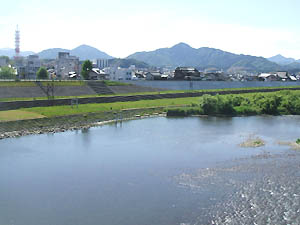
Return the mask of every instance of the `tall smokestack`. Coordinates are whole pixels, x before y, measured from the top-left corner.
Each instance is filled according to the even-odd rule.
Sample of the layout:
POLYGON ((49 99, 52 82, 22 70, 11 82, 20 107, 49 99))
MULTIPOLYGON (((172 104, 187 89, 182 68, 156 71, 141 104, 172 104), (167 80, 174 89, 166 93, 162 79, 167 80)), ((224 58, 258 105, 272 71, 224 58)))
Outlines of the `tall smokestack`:
POLYGON ((15 32, 15 58, 19 58, 20 56, 20 32, 18 26, 17 27, 17 28, 15 32))

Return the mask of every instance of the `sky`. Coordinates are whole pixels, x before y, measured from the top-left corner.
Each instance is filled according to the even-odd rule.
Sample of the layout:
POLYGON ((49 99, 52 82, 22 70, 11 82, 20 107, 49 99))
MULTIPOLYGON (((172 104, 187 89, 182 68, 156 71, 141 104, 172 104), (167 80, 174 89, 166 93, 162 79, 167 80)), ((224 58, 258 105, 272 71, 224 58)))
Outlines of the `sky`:
POLYGON ((17 24, 19 26, 21 35, 21 51, 31 51, 38 52, 50 48, 61 48, 72 49, 82 44, 90 45, 112 56, 122 58, 139 51, 150 51, 160 48, 171 47, 180 42, 184 42, 195 48, 206 47, 216 48, 238 54, 247 54, 257 56, 269 57, 279 54, 289 57, 300 59, 300 21, 299 17, 300 1, 296 0, 154 0, 87 0, 83 1, 73 0, 12 0, 0 2, 0 48, 14 48, 14 35, 17 24))

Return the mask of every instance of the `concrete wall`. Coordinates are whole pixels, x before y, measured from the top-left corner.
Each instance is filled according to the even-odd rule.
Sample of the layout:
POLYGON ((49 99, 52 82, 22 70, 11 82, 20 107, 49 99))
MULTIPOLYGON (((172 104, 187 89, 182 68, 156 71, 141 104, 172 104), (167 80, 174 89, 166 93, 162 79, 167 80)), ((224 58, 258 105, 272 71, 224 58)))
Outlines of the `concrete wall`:
MULTIPOLYGON (((37 86, 32 86, 34 87, 0 87, 0 98, 30 98, 45 97, 46 95, 41 89, 41 88, 37 86)), ((94 95, 96 94, 89 86, 85 85, 83 86, 55 86, 54 91, 54 95, 57 96, 71 96, 90 95, 94 95)))

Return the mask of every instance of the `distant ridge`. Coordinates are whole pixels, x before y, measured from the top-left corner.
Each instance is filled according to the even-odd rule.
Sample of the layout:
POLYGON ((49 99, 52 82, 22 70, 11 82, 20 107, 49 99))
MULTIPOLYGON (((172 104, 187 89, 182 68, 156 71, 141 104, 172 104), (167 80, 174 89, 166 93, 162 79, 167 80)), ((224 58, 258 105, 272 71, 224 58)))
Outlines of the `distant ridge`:
POLYGON ((236 71, 263 72, 280 70, 281 68, 279 65, 266 59, 262 57, 259 57, 247 55, 239 55, 217 49, 212 48, 204 47, 197 49, 193 48, 185 43, 180 43, 170 48, 163 48, 148 52, 138 52, 131 55, 126 58, 142 61, 154 66, 170 66, 174 67, 179 66, 190 66, 195 67, 201 69, 211 68, 212 67, 229 71, 236 71))
POLYGON ((108 59, 112 59, 113 57, 104 52, 101 51, 93 47, 86 45, 81 45, 71 50, 59 48, 46 49, 39 53, 38 54, 41 59, 56 59, 58 55, 58 52, 64 51, 65 52, 70 52, 70 54, 75 56, 79 57, 80 60, 87 60, 87 59, 91 60, 101 58, 108 59))
POLYGON ((294 58, 287 58, 283 56, 280 54, 277 55, 269 58, 268 59, 269 61, 274 62, 280 65, 286 65, 292 63, 296 61, 294 58))
MULTIPOLYGON (((116 66, 127 67, 131 65, 137 64, 137 68, 147 68, 167 66, 175 67, 182 66, 188 66, 195 67, 201 70, 209 68, 213 68, 230 72, 246 71, 249 72, 272 72, 281 70, 288 71, 293 73, 300 72, 300 60, 296 60, 292 58, 287 58, 279 54, 268 59, 261 57, 240 54, 240 55, 213 48, 204 47, 196 49, 182 42, 170 48, 162 48, 152 51, 147 52, 145 51, 135 53, 124 59, 117 59, 110 61, 111 65, 116 66)), ((56 59, 60 51, 68 52, 72 55, 76 56, 83 60, 89 59, 90 60, 101 58, 108 59, 113 59, 115 58, 91 46, 85 45, 81 45, 71 50, 60 48, 47 49, 37 53, 40 57, 42 59, 56 59)), ((14 49, 8 48, 0 49, 0 56, 4 55, 12 58, 15 54, 14 49)), ((21 52, 21 56, 27 56, 35 53, 31 51, 21 52)))
POLYGON ((47 49, 40 52, 38 54, 41 59, 56 59, 58 55, 59 52, 69 52, 71 51, 67 49, 57 48, 53 48, 51 49, 47 49))
MULTIPOLYGON (((11 58, 15 56, 15 50, 11 48, 4 48, 0 49, 0 56, 7 56, 11 58)), ((20 55, 25 57, 29 55, 35 54, 34 52, 30 51, 22 51, 20 54, 20 55)))
POLYGON ((280 54, 277 55, 269 58, 268 59, 269 61, 274 62, 280 65, 287 65, 295 62, 299 62, 300 64, 300 60, 296 60, 293 58, 287 58, 283 56, 280 54))
POLYGON ((115 67, 128 68, 132 65, 136 65, 135 66, 137 69, 148 68, 148 69, 152 67, 146 63, 133 59, 125 59, 115 58, 108 61, 110 67, 115 67))

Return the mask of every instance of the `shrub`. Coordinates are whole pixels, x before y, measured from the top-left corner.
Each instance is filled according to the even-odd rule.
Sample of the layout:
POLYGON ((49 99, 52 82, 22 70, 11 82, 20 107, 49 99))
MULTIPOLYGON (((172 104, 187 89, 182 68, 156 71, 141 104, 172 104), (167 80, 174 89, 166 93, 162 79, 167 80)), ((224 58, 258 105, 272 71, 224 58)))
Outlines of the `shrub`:
POLYGON ((174 109, 168 109, 167 114, 167 116, 172 117, 181 116, 179 117, 186 116, 186 111, 182 109, 178 108, 174 109))
POLYGON ((261 108, 261 112, 267 114, 275 115, 278 114, 278 108, 280 104, 281 100, 281 96, 271 95, 266 98, 260 99, 258 103, 259 107, 261 108))
POLYGON ((300 139, 299 137, 296 141, 297 144, 300 144, 300 139))
POLYGON ((285 114, 290 114, 299 115, 300 113, 300 96, 299 96, 295 94, 290 93, 290 94, 283 97, 281 102, 281 106, 287 113, 285 114))
POLYGON ((233 106, 232 100, 232 96, 226 97, 217 96, 217 112, 221 114, 229 115, 233 115, 237 113, 236 112, 233 106))
POLYGON ((190 108, 186 110, 186 114, 187 116, 190 115, 202 115, 203 114, 203 110, 200 108, 190 108))
POLYGON ((204 114, 212 114, 217 113, 217 101, 216 97, 214 97, 210 95, 205 94, 205 95, 202 96, 200 105, 203 110, 204 114))
POLYGON ((240 106, 245 100, 243 97, 239 96, 234 96, 230 95, 230 98, 232 102, 233 107, 234 106, 240 106))
POLYGON ((258 114, 258 110, 255 107, 247 105, 245 105, 241 106, 235 107, 236 113, 240 115, 254 115, 258 114))

